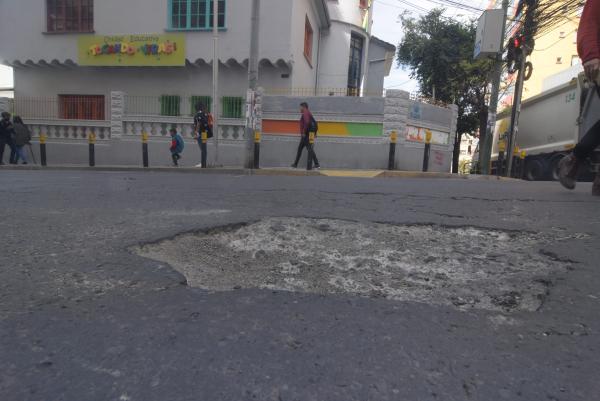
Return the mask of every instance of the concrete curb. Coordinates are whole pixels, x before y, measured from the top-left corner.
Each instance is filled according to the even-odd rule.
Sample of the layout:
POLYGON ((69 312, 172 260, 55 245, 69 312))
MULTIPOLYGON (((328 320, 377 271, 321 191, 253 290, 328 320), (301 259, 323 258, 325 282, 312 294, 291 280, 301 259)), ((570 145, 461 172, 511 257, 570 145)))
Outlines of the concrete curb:
POLYGON ((403 171, 343 170, 318 170, 308 171, 299 169, 279 168, 266 168, 257 170, 238 168, 226 168, 228 167, 202 169, 194 167, 151 167, 147 168, 127 166, 99 166, 95 167, 81 166, 49 166, 45 167, 34 165, 0 166, 0 170, 15 171, 87 171, 110 172, 159 172, 197 174, 211 174, 257 176, 283 176, 298 177, 313 176, 343 178, 373 178, 438 179, 476 180, 491 181, 515 181, 516 179, 503 177, 475 175, 460 175, 447 173, 403 171))

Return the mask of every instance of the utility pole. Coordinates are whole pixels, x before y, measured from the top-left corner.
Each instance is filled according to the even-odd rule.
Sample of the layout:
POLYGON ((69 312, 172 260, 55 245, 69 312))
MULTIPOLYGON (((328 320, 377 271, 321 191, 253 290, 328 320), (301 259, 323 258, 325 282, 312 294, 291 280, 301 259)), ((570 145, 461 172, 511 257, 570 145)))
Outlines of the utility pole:
POLYGON ((503 0, 502 7, 504 15, 503 20, 501 38, 501 51, 496 57, 495 67, 492 84, 492 91, 490 97, 490 103, 488 112, 487 125, 485 135, 481 138, 479 159, 480 171, 482 175, 489 175, 490 171, 490 163, 496 122, 500 88, 503 66, 503 52, 506 35, 506 26, 508 14, 509 0, 503 0))
POLYGON ((213 130, 215 141, 215 164, 219 167, 219 114, 220 110, 219 105, 218 89, 219 89, 218 83, 219 77, 219 51, 218 44, 219 38, 218 27, 219 15, 218 0, 213 0, 213 75, 212 80, 213 80, 212 103, 212 114, 214 115, 213 124, 213 130))
MULTIPOLYGON (((256 91, 258 84, 259 62, 259 39, 260 17, 260 0, 252 0, 251 21, 250 52, 248 70, 248 86, 249 90, 256 91)), ((245 168, 252 168, 254 164, 253 161, 254 154, 253 150, 254 146, 254 138, 253 127, 251 126, 246 127, 246 159, 245 168)), ((250 110, 250 114, 255 111, 250 110)))

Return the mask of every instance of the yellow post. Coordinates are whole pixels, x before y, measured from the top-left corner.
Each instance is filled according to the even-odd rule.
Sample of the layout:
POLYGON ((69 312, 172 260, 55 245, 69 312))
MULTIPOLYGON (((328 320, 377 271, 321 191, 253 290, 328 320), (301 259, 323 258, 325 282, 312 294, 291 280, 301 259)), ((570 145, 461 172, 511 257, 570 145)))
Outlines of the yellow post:
POLYGON ((390 142, 395 144, 396 142, 397 144, 397 140, 398 136, 396 131, 392 131, 390 135, 390 142))
POLYGON ((148 142, 148 137, 149 137, 147 132, 142 132, 142 142, 143 144, 147 144, 148 142))
POLYGON ((204 131, 201 133, 201 137, 202 143, 206 144, 208 139, 208 136, 206 131, 204 131))
POLYGON ((88 135, 88 140, 89 144, 95 144, 96 142, 96 137, 95 133, 91 132, 88 135))
POLYGON ((522 152, 521 150, 520 157, 523 161, 526 157, 526 152, 524 149, 522 152))
POLYGON ((430 130, 426 130, 426 134, 425 143, 427 144, 431 144, 432 140, 432 131, 430 130))
POLYGON ((506 150, 506 145, 505 141, 501 140, 503 141, 500 141, 498 145, 499 149, 499 152, 505 152, 506 150))
POLYGON ((260 143, 261 141, 261 135, 260 131, 255 131, 254 136, 254 142, 256 143, 260 143))
POLYGON ((41 133, 39 137, 39 143, 42 144, 46 144, 47 138, 46 134, 41 133))

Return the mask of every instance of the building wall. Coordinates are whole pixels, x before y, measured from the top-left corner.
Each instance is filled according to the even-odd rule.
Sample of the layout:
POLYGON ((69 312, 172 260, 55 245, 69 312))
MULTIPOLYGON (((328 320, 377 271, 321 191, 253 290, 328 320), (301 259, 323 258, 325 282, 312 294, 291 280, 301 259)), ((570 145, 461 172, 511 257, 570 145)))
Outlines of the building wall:
MULTIPOLYGON (((77 58, 77 42, 80 34, 44 34, 46 27, 45 0, 30 0, 24 1, 0 0, 0 37, 12 39, 3 41, 0 50, 0 58, 9 62, 14 60, 51 61, 56 59, 62 62, 69 59, 76 62, 77 58)), ((167 0, 95 0, 94 5, 94 28, 97 35, 159 33, 168 31, 168 11, 167 0)), ((261 10, 260 58, 272 60, 289 60, 290 56, 292 3, 311 3, 312 0, 289 1, 273 0, 263 0, 261 10)), ((251 2, 246 0, 227 0, 226 29, 220 33, 220 59, 225 60, 232 59, 244 61, 249 55, 251 2)), ((208 61, 212 60, 212 33, 204 31, 186 31, 186 59, 193 61, 200 59, 208 61)))
POLYGON ((572 57, 576 63, 579 63, 576 40, 579 21, 576 19, 565 24, 559 26, 548 33, 536 38, 535 49, 529 59, 532 63, 534 67, 533 76, 525 83, 523 96, 524 100, 537 95, 543 91, 543 84, 546 79, 562 72, 568 70, 572 67, 572 57), (561 57, 561 62, 556 61, 561 57))
POLYGON ((295 88, 314 88, 316 84, 316 78, 317 64, 319 61, 319 30, 320 32, 318 17, 312 1, 294 1, 293 3, 291 27, 292 31, 291 38, 291 48, 293 56, 293 72, 291 85, 295 88), (304 54, 305 32, 305 22, 307 17, 309 19, 313 32, 312 50, 313 49, 312 61, 308 61, 304 54))
POLYGON ((372 40, 369 48, 368 61, 369 65, 368 74, 364 88, 365 93, 372 96, 382 93, 382 89, 384 85, 384 79, 386 74, 388 50, 381 46, 376 44, 372 40))

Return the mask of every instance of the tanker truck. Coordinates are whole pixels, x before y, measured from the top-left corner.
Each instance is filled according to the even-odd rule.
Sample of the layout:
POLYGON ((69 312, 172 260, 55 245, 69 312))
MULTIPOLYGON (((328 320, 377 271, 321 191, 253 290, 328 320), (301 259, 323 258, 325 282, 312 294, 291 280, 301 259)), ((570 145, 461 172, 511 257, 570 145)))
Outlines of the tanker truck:
MULTIPOLYGON (((579 140, 600 118, 600 93, 595 86, 586 84, 583 74, 567 83, 549 90, 539 95, 526 100, 522 104, 515 145, 526 155, 523 171, 523 178, 531 181, 550 180, 558 180, 558 167, 560 160, 570 152, 579 140)), ((500 142, 504 141, 510 129, 511 109, 499 113, 494 134, 494 144, 492 150, 492 173, 497 174, 500 142)), ((600 164, 600 157, 597 150, 586 166, 586 173, 582 174, 582 178, 590 178, 590 172, 598 171, 600 164)))

